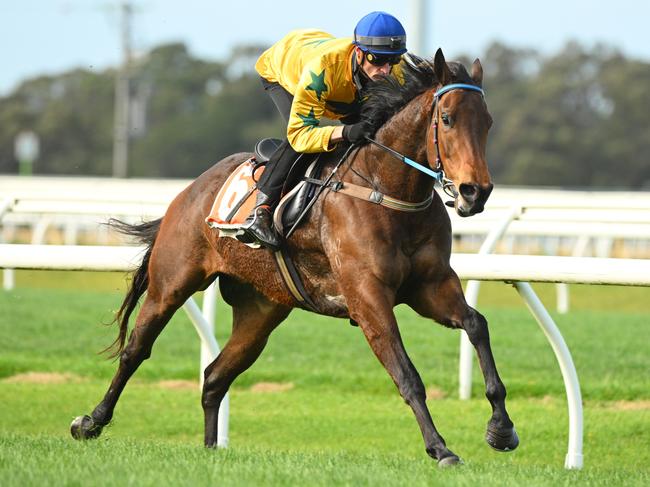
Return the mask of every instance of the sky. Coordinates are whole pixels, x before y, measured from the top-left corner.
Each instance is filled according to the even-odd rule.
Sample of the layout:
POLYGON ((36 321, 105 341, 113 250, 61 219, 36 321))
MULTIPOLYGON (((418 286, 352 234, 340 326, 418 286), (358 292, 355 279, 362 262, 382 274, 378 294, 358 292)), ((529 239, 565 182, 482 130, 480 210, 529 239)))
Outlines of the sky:
MULTIPOLYGON (((425 26, 422 48, 415 53, 429 57, 441 46, 448 60, 462 54, 478 58, 488 44, 496 40, 512 47, 532 47, 546 54, 554 54, 569 40, 575 40, 590 48, 601 42, 616 47, 628 56, 650 62, 650 40, 648 25, 650 1, 642 0, 548 0, 531 2, 523 0, 420 0, 427 3, 426 16, 418 23, 425 26)), ((271 44, 293 28, 318 27, 336 36, 350 36, 357 21, 369 11, 384 10, 398 17, 405 26, 410 47, 416 45, 415 26, 418 22, 415 11, 416 0, 328 0, 324 2, 277 0, 131 0, 134 10, 132 22, 132 43, 135 52, 144 52, 163 43, 183 41, 194 56, 210 60, 225 59, 233 46, 248 43, 271 44)), ((120 6, 123 0, 0 0, 0 96, 6 96, 23 80, 42 75, 56 75, 78 67, 100 71, 117 64, 121 56, 120 25, 120 6)))

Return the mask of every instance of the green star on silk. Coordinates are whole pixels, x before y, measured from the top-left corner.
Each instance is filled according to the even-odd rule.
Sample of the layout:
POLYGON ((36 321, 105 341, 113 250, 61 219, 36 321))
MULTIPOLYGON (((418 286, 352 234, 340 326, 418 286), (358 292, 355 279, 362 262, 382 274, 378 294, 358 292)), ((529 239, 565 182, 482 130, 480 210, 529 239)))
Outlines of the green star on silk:
POLYGON ((331 38, 326 38, 324 39, 318 39, 311 41, 305 43, 304 45, 307 46, 312 45, 315 47, 319 46, 321 44, 329 41, 333 39, 331 38))
POLYGON ((319 125, 319 120, 315 117, 314 110, 315 109, 311 108, 308 115, 303 115, 299 113, 295 113, 303 122, 303 126, 308 126, 310 130, 319 125))
POLYGON ((314 90, 320 102, 322 93, 328 91, 327 87, 324 80, 325 76, 325 69, 320 74, 316 74, 312 71, 310 71, 310 75, 312 79, 311 83, 305 87, 306 90, 314 90))

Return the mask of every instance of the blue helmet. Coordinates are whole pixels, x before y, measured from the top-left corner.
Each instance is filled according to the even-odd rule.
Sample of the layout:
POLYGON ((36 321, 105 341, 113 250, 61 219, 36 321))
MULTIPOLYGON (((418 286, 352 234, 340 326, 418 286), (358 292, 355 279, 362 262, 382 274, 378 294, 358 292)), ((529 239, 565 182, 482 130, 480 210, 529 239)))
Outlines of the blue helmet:
POLYGON ((407 51, 406 44, 406 33, 404 28, 397 18, 385 12, 376 11, 368 14, 361 19, 357 24, 354 30, 354 35, 353 44, 357 46, 365 52, 370 52, 374 54, 390 54, 399 55, 403 54, 407 51))

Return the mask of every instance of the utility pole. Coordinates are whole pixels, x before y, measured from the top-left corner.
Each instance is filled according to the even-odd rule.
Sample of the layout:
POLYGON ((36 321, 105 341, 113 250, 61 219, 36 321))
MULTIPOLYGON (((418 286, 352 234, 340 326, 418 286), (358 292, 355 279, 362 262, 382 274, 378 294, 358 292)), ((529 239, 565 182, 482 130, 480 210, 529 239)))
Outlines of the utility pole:
POLYGON ((131 50, 131 24, 132 8, 129 1, 124 1, 121 5, 121 30, 122 61, 116 72, 115 91, 114 124, 113 165, 113 177, 125 178, 128 174, 128 163, 130 122, 130 80, 131 50))
POLYGON ((407 41, 410 50, 417 55, 425 58, 431 55, 429 43, 429 30, 433 28, 430 24, 430 13, 432 0, 411 0, 411 25, 407 41))

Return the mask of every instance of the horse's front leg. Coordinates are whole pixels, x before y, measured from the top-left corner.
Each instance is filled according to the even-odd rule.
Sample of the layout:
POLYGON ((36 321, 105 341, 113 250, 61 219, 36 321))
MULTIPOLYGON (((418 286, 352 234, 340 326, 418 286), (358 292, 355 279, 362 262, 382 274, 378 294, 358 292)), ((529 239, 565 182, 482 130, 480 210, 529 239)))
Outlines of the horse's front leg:
POLYGON ((351 319, 356 321, 363 332, 370 346, 393 380, 404 400, 412 409, 422 433, 427 453, 438 461, 440 467, 459 463, 459 458, 445 446, 445 442, 435 427, 425 402, 426 398, 424 385, 419 374, 405 351, 392 308, 394 304, 394 293, 378 280, 372 277, 360 280, 356 274, 353 279, 345 279, 350 285, 346 291, 346 299, 348 303, 351 319))
POLYGON ((489 333, 486 319, 478 312, 467 304, 462 289, 459 279, 453 270, 449 269, 448 275, 441 281, 422 283, 411 295, 407 302, 415 311, 444 325, 465 330, 476 351, 486 386, 486 396, 492 407, 492 415, 487 427, 486 440, 490 446, 500 451, 512 451, 518 446, 519 440, 513 424, 505 408, 506 389, 498 374, 490 344, 489 333))

